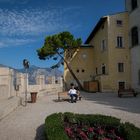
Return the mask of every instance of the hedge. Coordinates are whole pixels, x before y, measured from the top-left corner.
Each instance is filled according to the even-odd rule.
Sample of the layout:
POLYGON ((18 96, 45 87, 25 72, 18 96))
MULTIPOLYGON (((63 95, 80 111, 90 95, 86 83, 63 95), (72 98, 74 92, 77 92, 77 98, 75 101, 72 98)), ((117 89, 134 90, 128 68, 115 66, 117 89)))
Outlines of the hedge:
POLYGON ((46 139, 49 140, 69 140, 69 138, 65 132, 64 129, 64 119, 69 119, 70 122, 75 123, 87 123, 92 125, 93 124, 110 126, 114 126, 118 128, 121 134, 125 139, 126 140, 140 140, 140 128, 135 127, 134 125, 127 122, 125 123, 120 123, 120 119, 110 116, 98 115, 86 114, 88 115, 82 114, 75 114, 67 112, 65 113, 56 113, 51 115, 46 118, 45 123, 45 127, 46 139))

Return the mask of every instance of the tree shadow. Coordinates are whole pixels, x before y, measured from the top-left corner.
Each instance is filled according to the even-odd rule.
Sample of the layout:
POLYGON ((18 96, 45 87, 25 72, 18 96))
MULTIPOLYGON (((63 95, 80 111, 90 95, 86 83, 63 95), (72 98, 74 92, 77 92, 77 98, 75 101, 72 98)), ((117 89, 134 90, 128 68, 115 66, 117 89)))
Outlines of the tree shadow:
POLYGON ((52 100, 55 102, 70 102, 70 99, 59 99, 61 100, 57 99, 52 100))
POLYGON ((45 124, 43 124, 39 126, 36 130, 36 135, 35 140, 47 140, 45 133, 45 124))
POLYGON ((106 105, 111 107, 111 108, 125 111, 133 113, 140 113, 140 94, 137 95, 137 97, 134 97, 130 95, 125 95, 121 98, 118 97, 117 93, 93 93, 81 92, 81 93, 85 100, 88 100, 93 102, 93 103, 106 105))

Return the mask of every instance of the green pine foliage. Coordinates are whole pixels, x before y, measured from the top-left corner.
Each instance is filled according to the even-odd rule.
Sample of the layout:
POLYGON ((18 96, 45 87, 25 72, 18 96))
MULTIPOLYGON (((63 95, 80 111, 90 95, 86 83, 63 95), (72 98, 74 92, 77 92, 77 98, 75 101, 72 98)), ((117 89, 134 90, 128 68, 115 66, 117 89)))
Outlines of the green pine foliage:
POLYGON ((58 61, 52 66, 50 67, 53 69, 58 68, 62 65, 66 64, 66 65, 69 70, 69 71, 77 83, 80 89, 84 89, 83 88, 80 82, 76 76, 68 63, 66 58, 64 57, 66 53, 69 54, 71 54, 71 57, 74 54, 77 48, 81 48, 80 47, 82 43, 82 42, 81 38, 79 38, 75 39, 73 35, 70 32, 66 31, 64 32, 60 32, 60 33, 49 36, 46 37, 43 46, 37 50, 37 54, 39 58, 39 59, 44 60, 48 59, 52 59, 56 61, 58 61))
POLYGON ((80 47, 80 46, 82 42, 82 40, 80 38, 76 39, 74 37, 70 32, 64 31, 66 32, 62 32, 54 35, 48 36, 45 38, 44 45, 40 48, 37 50, 37 53, 40 59, 45 59, 43 60, 48 59, 54 57, 59 53, 60 54, 62 54, 63 51, 63 54, 65 50, 73 48, 77 48, 80 47))

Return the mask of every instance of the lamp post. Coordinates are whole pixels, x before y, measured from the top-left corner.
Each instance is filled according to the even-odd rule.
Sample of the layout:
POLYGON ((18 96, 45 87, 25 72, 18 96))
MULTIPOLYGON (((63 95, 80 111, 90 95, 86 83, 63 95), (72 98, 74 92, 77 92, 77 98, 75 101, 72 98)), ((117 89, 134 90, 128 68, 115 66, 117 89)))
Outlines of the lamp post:
POLYGON ((25 95, 25 107, 27 104, 27 85, 28 87, 27 83, 27 80, 28 76, 27 78, 27 73, 29 66, 29 61, 26 59, 23 60, 23 65, 25 69, 26 77, 26 82, 25 95))

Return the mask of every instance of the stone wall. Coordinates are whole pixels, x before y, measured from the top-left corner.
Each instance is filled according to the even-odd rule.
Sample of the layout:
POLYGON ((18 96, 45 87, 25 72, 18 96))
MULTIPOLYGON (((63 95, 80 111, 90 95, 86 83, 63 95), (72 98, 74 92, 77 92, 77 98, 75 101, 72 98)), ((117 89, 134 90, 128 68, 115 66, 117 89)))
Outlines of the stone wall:
POLYGON ((14 88, 13 82, 14 84, 13 80, 14 82, 13 74, 13 70, 8 68, 2 68, 4 67, 0 68, 0 99, 4 99, 9 98, 16 95, 16 91, 15 93, 14 88))
POLYGON ((132 9, 132 5, 130 4, 132 4, 131 0, 127 0, 125 1, 126 7, 126 9, 129 13, 129 41, 131 53, 131 63, 130 61, 131 65, 131 81, 132 89, 133 87, 136 91, 140 92, 140 73, 139 75, 140 69, 140 18, 137 17, 140 17, 140 1, 138 0, 137 1, 137 7, 134 9, 132 9), (137 27, 138 29, 138 44, 132 46, 132 35, 131 31, 133 27, 137 27))
POLYGON ((38 75, 36 78, 36 85, 29 85, 28 79, 28 75, 24 73, 16 73, 14 76, 14 71, 12 69, 3 67, 0 67, 0 100, 7 99, 11 97, 17 96, 23 98, 26 92, 28 93, 33 92, 37 92, 41 94, 42 92, 42 91, 47 93, 50 92, 56 92, 56 93, 63 90, 63 82, 61 77, 57 78, 57 84, 55 77, 52 77, 51 83, 49 84, 45 84, 45 76, 43 75, 38 75))
POLYGON ((44 84, 46 83, 42 81, 42 76, 40 76, 41 79, 39 80, 38 78, 40 77, 38 76, 37 80, 39 81, 37 82, 39 84, 35 85, 28 85, 28 92, 40 92, 44 91, 48 93, 49 92, 59 92, 63 90, 63 82, 61 77, 57 78, 57 83, 55 83, 55 77, 52 77, 52 83, 50 84, 44 84))

